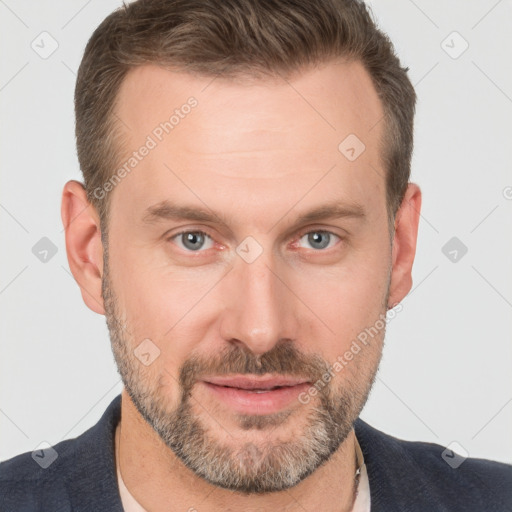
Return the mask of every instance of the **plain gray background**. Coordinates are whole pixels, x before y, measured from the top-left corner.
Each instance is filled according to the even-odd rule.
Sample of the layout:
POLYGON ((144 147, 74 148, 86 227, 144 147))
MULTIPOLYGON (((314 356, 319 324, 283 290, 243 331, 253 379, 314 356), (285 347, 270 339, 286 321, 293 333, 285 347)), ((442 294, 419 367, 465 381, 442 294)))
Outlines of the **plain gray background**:
MULTIPOLYGON (((381 369, 362 418, 377 428, 404 439, 430 441, 445 446, 456 440, 470 455, 512 463, 512 343, 512 140, 511 1, 380 0, 371 3, 379 24, 392 39, 403 64, 409 67, 418 96, 412 178, 424 191, 413 289, 402 303, 403 311, 389 324, 381 369), (458 238, 457 261, 452 246, 442 248, 454 237, 458 238), (461 242, 468 250, 462 257, 461 242)), ((76 72, 86 43, 95 28, 121 2, 100 0, 55 2, 0 0, 0 43, 2 50, 0 82, 1 130, 0 139, 1 182, 0 203, 1 242, 0 261, 1 352, 0 357, 0 461, 35 448, 43 441, 53 444, 78 435, 94 424, 122 387, 111 351, 105 319, 86 308, 67 262, 60 210, 62 187, 69 178, 81 180, 74 142, 73 92, 76 72), (44 263, 33 254, 33 248, 44 236, 51 240, 57 252, 44 263), (40 54, 52 50, 52 44, 58 46, 50 56, 40 54)))

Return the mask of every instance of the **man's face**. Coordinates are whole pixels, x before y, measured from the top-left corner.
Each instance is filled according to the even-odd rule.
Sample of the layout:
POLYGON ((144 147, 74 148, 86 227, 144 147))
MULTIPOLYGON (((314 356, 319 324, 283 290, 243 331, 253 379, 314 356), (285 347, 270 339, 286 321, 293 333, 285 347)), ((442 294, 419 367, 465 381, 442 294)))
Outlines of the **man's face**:
POLYGON ((151 149, 113 190, 109 231, 108 256, 104 262, 103 288, 104 306, 115 357, 127 391, 137 410, 188 468, 214 485, 246 493, 279 491, 294 486, 326 461, 344 441, 367 399, 379 363, 384 335, 383 328, 351 358, 344 356, 362 331, 375 325, 386 311, 391 269, 391 249, 386 206, 385 171, 380 156, 382 106, 368 76, 360 64, 337 62, 309 71, 292 80, 240 83, 220 78, 200 78, 147 65, 131 71, 121 87, 117 113, 125 128, 126 160, 145 143, 151 149), (311 386, 276 405, 261 402, 263 394, 227 399, 225 393, 204 383, 207 378, 246 375, 295 377, 325 386, 311 394, 311 386), (148 208, 165 201, 174 207, 207 211, 213 218, 174 218, 148 214, 148 208), (346 214, 299 221, 302 215, 325 206, 336 206, 346 214), (177 110, 179 119, 167 133, 157 128, 177 110), (181 108, 191 96, 198 102, 193 108, 181 108))

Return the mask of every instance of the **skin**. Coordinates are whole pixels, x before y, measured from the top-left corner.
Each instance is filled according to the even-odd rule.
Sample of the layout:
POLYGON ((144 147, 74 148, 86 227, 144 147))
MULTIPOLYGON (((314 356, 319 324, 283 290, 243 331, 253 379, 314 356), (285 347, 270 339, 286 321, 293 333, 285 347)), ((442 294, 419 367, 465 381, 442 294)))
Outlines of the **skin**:
POLYGON ((150 511, 171 510, 352 510, 355 464, 353 424, 367 400, 380 360, 385 332, 384 328, 307 403, 294 402, 275 415, 240 415, 215 397, 200 381, 206 375, 263 374, 304 376, 314 381, 348 350, 359 333, 372 326, 389 307, 399 303, 411 289, 421 198, 420 188, 411 182, 394 222, 394 236, 388 232, 384 171, 379 150, 383 110, 370 78, 359 62, 334 61, 299 73, 288 80, 239 81, 199 77, 148 65, 131 70, 122 85, 116 113, 125 125, 126 157, 144 143, 148 134, 193 95, 199 104, 113 189, 107 253, 101 243, 99 215, 87 201, 82 183, 72 180, 63 187, 62 206, 68 261, 88 308, 106 316, 114 354, 123 380, 121 427, 117 433, 120 469, 126 486, 140 504, 150 511), (216 211, 226 224, 185 219, 144 223, 145 208, 165 200, 216 211), (329 218, 296 226, 298 215, 331 201, 346 205, 360 204, 365 217, 329 218), (356 134, 367 149, 352 162, 337 149, 348 134, 356 134), (235 251, 249 235, 255 239, 263 252, 250 264, 235 251), (147 367, 132 351, 148 337, 160 353, 147 367), (181 231, 204 231, 208 236, 195 252, 182 236, 170 238, 181 231), (307 233, 332 232, 326 248, 319 248, 307 233), (288 468, 287 479, 277 469, 288 468))

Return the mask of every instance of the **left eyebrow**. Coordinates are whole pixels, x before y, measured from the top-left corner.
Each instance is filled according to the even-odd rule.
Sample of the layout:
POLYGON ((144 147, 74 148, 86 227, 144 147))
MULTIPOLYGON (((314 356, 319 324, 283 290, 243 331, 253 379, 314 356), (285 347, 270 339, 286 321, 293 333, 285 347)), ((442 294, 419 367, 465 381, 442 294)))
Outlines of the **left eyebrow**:
MULTIPOLYGON (((154 224, 161 220, 189 220, 199 222, 206 222, 223 225, 224 227, 228 227, 226 222, 220 213, 194 206, 182 205, 177 205, 165 200, 146 208, 142 221, 147 224, 154 224)), ((363 219, 366 215, 365 209, 357 202, 343 203, 340 201, 333 201, 319 206, 298 216, 294 221, 293 226, 316 222, 323 220, 339 218, 354 218, 363 219)))
POLYGON ((366 214, 363 206, 358 203, 343 204, 339 202, 331 202, 313 209, 301 215, 296 219, 295 224, 303 224, 317 222, 322 220, 351 217, 352 218, 364 218, 366 214))

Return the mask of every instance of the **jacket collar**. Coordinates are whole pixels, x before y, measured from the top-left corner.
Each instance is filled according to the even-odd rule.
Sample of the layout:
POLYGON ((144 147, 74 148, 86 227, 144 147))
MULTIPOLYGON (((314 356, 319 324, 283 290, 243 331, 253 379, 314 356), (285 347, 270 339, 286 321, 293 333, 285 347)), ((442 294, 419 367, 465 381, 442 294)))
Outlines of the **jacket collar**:
MULTIPOLYGON (((438 504, 434 505, 436 500, 432 493, 429 481, 425 477, 425 471, 419 464, 412 454, 412 450, 406 447, 419 444, 401 440, 380 431, 358 418, 354 425, 355 432, 363 454, 366 466, 370 488, 371 508, 372 512, 409 512, 419 510, 435 510, 439 512, 449 511, 438 504)), ((425 461, 426 467, 429 463, 425 461)))
POLYGON ((71 509, 76 512, 88 512, 92 510, 99 512, 123 512, 123 508, 116 475, 115 456, 115 431, 121 417, 121 393, 109 405, 98 422, 80 437, 80 442, 74 455, 77 459, 74 466, 79 469, 78 474, 74 471, 73 478, 68 479, 67 489, 72 505, 71 509))

